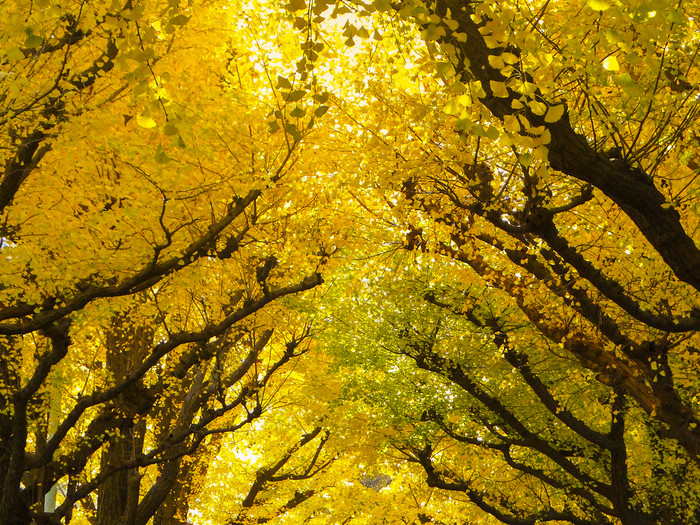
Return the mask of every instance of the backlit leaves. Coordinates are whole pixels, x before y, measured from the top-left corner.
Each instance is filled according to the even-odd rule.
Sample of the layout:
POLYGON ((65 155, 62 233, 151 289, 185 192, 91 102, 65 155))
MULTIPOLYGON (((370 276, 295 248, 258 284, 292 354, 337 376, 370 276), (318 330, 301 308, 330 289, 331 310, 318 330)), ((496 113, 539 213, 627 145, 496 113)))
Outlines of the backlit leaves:
POLYGON ((2 351, 0 445, 29 459, 21 473, 4 460, 3 520, 23 498, 38 520, 44 499, 39 479, 60 482, 56 518, 88 524, 121 478, 105 470, 111 462, 138 457, 118 470, 137 482, 130 499, 142 505, 179 453, 184 461, 168 500, 146 519, 173 520, 177 500, 179 520, 340 523, 448 523, 499 519, 583 523, 696 522, 697 492, 698 307, 692 267, 698 227, 698 125, 695 3, 585 1, 531 2, 310 2, 263 3, 155 1, 75 6, 50 0, 2 4, 4 37, 0 44, 0 165, 4 166, 0 191, 0 323, 2 351), (69 421, 56 449, 46 443, 60 421, 69 421), (26 406, 20 388, 37 384, 26 406))

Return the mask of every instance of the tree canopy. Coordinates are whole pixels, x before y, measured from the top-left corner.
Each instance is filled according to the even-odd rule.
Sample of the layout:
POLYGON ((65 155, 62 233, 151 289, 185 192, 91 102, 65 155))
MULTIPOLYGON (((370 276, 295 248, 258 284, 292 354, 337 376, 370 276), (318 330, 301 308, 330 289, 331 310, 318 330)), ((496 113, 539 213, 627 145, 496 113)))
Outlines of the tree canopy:
POLYGON ((285 523, 372 524, 685 524, 700 521, 700 221, 700 88, 698 3, 660 0, 404 0, 292 0, 285 2, 254 0, 9 0, 0 11, 0 524, 152 525, 285 523))

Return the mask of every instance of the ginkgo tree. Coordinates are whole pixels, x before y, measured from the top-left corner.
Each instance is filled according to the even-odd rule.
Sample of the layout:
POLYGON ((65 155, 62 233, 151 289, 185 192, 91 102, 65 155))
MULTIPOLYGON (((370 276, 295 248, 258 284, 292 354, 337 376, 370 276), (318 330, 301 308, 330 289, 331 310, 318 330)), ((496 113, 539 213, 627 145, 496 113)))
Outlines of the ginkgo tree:
MULTIPOLYGON (((377 113, 345 106, 362 132, 347 138, 365 146, 364 172, 384 195, 364 202, 379 215, 405 230, 404 246, 419 260, 448 258, 446 292, 425 287, 423 301, 466 319, 468 329, 493 342, 477 344, 489 353, 465 360, 451 355, 469 344, 450 340, 451 330, 435 320, 393 323, 394 341, 373 347, 400 353, 450 386, 438 391, 448 399, 405 416, 421 438, 397 446, 425 470, 429 484, 457 494, 506 523, 531 523, 541 520, 595 523, 602 521, 680 523, 697 520, 698 411, 697 352, 698 305, 697 190, 697 5, 660 2, 437 2, 375 3, 357 8, 358 25, 371 23, 361 15, 379 9, 397 26, 414 25, 426 47, 402 41, 394 49, 418 66, 419 73, 383 72, 387 81, 372 83, 368 92, 377 113), (469 452, 452 452, 469 445, 501 457, 507 476, 536 479, 545 492, 539 494, 528 481, 516 491, 531 491, 543 506, 538 510, 510 488, 491 491, 480 481, 495 465, 468 468, 469 452), (571 453, 579 469, 589 456, 569 449, 546 419, 592 443, 601 437, 622 442, 599 445, 605 480, 574 472, 566 466, 571 453), (585 394, 585 387, 611 389, 601 398, 613 404, 606 423, 597 427, 570 411, 585 394), (471 369, 494 359, 502 366, 496 388, 479 386, 478 381, 495 379, 471 369), (661 492, 633 496, 627 484, 644 485, 650 472, 661 492), (580 377, 581 393, 558 387, 568 377, 580 377), (543 414, 520 419, 521 406, 533 405, 543 414), (472 399, 467 405, 448 402, 459 395, 472 399), (632 464, 643 473, 635 482, 629 475, 632 464), (516 388, 503 390, 503 382, 524 387, 512 400, 516 388), (565 490, 564 500, 558 504, 551 491, 565 490), (572 475, 576 483, 564 482, 560 475, 572 475), (572 509, 585 499, 583 514, 572 509), (555 461, 554 477, 545 462, 555 461), (580 493, 578 482, 594 492, 580 493)), ((404 403, 427 404, 428 388, 404 394, 404 403)), ((400 317, 405 320, 419 304, 406 302, 400 317)), ((584 406, 596 415, 596 397, 584 406)), ((386 285, 379 282, 374 293, 385 294, 386 285)), ((379 44, 367 44, 373 57, 379 44)), ((372 323, 383 317, 373 311, 372 323)))
POLYGON ((566 522, 575 523, 685 523, 697 520, 699 446, 697 341, 700 258, 697 247, 698 37, 695 2, 587 0, 500 1, 416 0, 251 2, 158 0, 114 2, 17 0, 3 4, 0 44, 0 336, 0 522, 5 523, 360 523, 566 522))
MULTIPOLYGON (((183 482, 200 446, 207 446, 216 434, 236 432, 264 414, 279 389, 275 378, 309 349, 311 322, 307 314, 279 301, 322 284, 319 268, 329 256, 316 233, 324 227, 311 214, 299 222, 298 213, 315 205, 315 188, 298 189, 307 163, 299 156, 301 138, 311 124, 294 110, 307 92, 298 85, 290 92, 273 80, 273 67, 294 68, 295 57, 268 64, 265 53, 284 42, 251 32, 237 36, 237 30, 251 20, 230 16, 231 2, 221 5, 172 2, 4 2, 0 62, 2 173, 0 185, 1 240, 0 305, 1 360, 0 523, 68 523, 73 517, 95 523, 180 523, 187 519, 187 488, 183 482), (270 136, 270 114, 283 124, 283 134, 270 136)), ((325 95, 308 91, 312 114, 325 95)), ((268 23, 277 16, 275 9, 254 15, 268 23)))

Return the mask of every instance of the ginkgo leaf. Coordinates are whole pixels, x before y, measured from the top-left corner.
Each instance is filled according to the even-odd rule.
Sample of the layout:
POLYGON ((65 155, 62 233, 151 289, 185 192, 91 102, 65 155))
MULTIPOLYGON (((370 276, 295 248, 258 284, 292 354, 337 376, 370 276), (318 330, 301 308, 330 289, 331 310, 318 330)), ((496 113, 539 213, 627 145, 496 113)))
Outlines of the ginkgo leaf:
POLYGON ((162 130, 163 134, 167 136, 172 136, 176 135, 180 132, 179 131, 176 126, 169 122, 168 122, 163 126, 162 130))
POLYGON ((545 122, 550 123, 556 122, 561 119, 565 111, 565 104, 558 104, 556 105, 550 105, 547 109, 545 117, 545 122))
POLYGON ((635 81, 629 73, 625 73, 615 78, 615 83, 621 87, 622 87, 626 94, 630 96, 635 97, 642 95, 643 91, 639 85, 635 81))
POLYGON ((425 41, 433 41, 438 39, 446 34, 445 29, 442 25, 438 25, 431 23, 424 29, 421 33, 425 41))
POLYGON ((191 18, 183 14, 180 14, 170 19, 170 23, 174 25, 185 25, 190 19, 191 18))
POLYGON ((25 46, 30 49, 36 49, 40 47, 44 41, 44 40, 41 36, 32 34, 27 37, 25 41, 25 46))
POLYGON ((608 9, 611 5, 608 0, 587 0, 587 5, 592 9, 596 11, 603 11, 608 9))
POLYGON ((376 10, 380 12, 386 12, 390 10, 391 8, 391 4, 390 0, 373 0, 372 3, 376 10))
POLYGON ((277 120, 273 121, 269 121, 267 122, 268 128, 269 133, 273 134, 280 130, 280 126, 277 120))
POLYGON ((161 145, 159 145, 157 149, 154 157, 157 163, 162 164, 167 163, 171 161, 171 158, 167 156, 163 149, 161 145))
POLYGON ((533 160, 533 157, 531 153, 523 153, 518 156, 518 160, 523 166, 528 167, 532 164, 533 160))
POLYGON ((321 104, 325 104, 328 101, 330 94, 329 92, 324 92, 322 93, 317 93, 313 95, 313 99, 321 104))
POLYGON ((461 112, 461 108, 455 99, 451 99, 446 102, 443 108, 443 113, 450 115, 457 115, 461 112))
POLYGON ((620 68, 619 64, 616 57, 612 55, 603 60, 603 68, 609 71, 618 71, 620 68))
POLYGON ((7 60, 12 61, 17 61, 21 60, 25 58, 24 53, 17 47, 13 47, 5 50, 5 56, 7 60))
POLYGON ((2 463, 0 524, 129 522, 135 508, 143 523, 176 519, 148 500, 154 491, 200 523, 390 523, 537 522, 550 517, 573 523, 695 523, 700 502, 698 421, 700 392, 697 251, 699 147, 693 88, 700 78, 693 2, 595 0, 543 2, 283 0, 158 0, 82 2, 18 0, 0 3, 1 154, 6 175, 0 190, 0 397, 14 401, 0 411, 2 463), (181 471, 162 484, 168 458, 177 458, 181 471))
POLYGON ((506 86, 505 82, 497 81, 490 81, 489 83, 493 96, 503 98, 508 98, 510 95, 506 86))
POLYGON ((292 136, 295 141, 297 141, 301 140, 301 134, 298 128, 295 124, 290 123, 286 124, 285 124, 284 128, 285 132, 292 136))
POLYGON ((511 132, 520 132, 520 123, 515 115, 505 115, 504 118, 504 130, 511 132))
POLYGON ((361 38, 366 39, 370 37, 368 30, 363 26, 364 27, 361 27, 357 30, 356 35, 361 38))
POLYGON ((436 68, 439 74, 445 77, 453 77, 455 73, 454 65, 450 62, 436 62, 436 68))
POLYGON ((292 89, 292 85, 290 81, 285 77, 281 76, 277 76, 277 86, 283 89, 285 89, 291 91, 292 89))
POLYGON ((285 98, 288 102, 296 102, 300 100, 305 96, 306 92, 305 90, 295 90, 297 91, 292 91, 287 94, 285 98))
POLYGON ((456 31, 459 27, 459 22, 456 20, 449 18, 443 18, 442 21, 448 28, 451 31, 456 31))
POLYGON ((138 115, 136 118, 137 124, 143 128, 147 129, 151 129, 157 127, 157 122, 149 116, 145 115, 138 115))
POLYGON ((548 108, 546 104, 542 102, 535 100, 531 100, 527 102, 528 106, 535 115, 542 116, 546 114, 548 110, 548 108))
POLYGON ((456 129, 462 131, 470 131, 475 125, 475 124, 471 119, 467 118, 461 118, 456 121, 455 126, 456 129))
POLYGON ((488 58, 489 63, 493 68, 500 69, 505 67, 505 63, 502 56, 500 55, 489 55, 488 58))
POLYGON ((485 136, 490 139, 494 141, 497 140, 500 135, 500 132, 497 127, 493 126, 489 126, 486 130, 485 136))
POLYGON ((303 9, 305 9, 307 5, 305 0, 288 0, 290 1, 286 4, 284 6, 285 9, 291 12, 297 11, 303 9))

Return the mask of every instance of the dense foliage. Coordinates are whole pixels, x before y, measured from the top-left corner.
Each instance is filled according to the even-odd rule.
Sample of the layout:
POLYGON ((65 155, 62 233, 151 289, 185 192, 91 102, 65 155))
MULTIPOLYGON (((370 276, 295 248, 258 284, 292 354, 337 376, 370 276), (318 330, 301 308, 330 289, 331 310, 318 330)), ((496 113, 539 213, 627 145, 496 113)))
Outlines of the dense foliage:
POLYGON ((0 5, 0 351, 0 523, 157 524, 341 523, 682 524, 700 521, 700 251, 697 246, 700 156, 697 2, 582 0, 503 1, 415 0, 250 2, 209 0, 13 0, 0 5))

